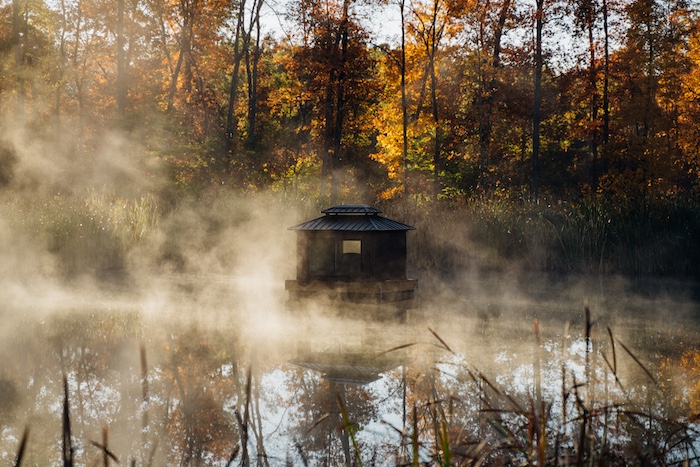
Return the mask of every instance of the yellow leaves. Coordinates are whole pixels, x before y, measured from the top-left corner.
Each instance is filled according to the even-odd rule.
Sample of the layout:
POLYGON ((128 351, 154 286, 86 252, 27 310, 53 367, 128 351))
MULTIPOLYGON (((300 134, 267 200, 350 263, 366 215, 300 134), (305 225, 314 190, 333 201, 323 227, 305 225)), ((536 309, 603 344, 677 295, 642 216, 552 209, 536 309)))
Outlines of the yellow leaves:
POLYGON ((399 126, 397 135, 395 126, 394 128, 387 128, 387 132, 378 135, 377 141, 380 151, 369 156, 373 159, 386 167, 390 179, 394 179, 398 176, 403 160, 402 149, 401 130, 399 126))
POLYGON ((380 192, 378 196, 379 200, 384 201, 388 201, 388 200, 400 198, 403 194, 404 186, 396 186, 384 190, 380 192))

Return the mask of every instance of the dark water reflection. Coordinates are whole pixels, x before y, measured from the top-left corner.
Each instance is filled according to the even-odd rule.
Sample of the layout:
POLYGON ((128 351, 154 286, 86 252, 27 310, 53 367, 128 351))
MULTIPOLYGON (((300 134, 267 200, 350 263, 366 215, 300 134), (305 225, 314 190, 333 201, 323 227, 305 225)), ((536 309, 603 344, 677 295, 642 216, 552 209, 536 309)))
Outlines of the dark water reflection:
POLYGON ((646 286, 620 280, 481 279, 448 286, 424 280, 419 306, 404 323, 355 321, 349 309, 341 320, 310 314, 302 318, 284 313, 282 292, 274 288, 267 303, 274 309, 252 307, 234 286, 210 289, 206 299, 186 293, 158 305, 139 299, 132 302, 117 299, 32 313, 29 307, 5 307, 0 376, 0 458, 9 465, 15 462, 24 428, 31 428, 22 465, 64 465, 61 439, 65 432, 63 376, 67 379, 71 438, 76 465, 102 465, 105 444, 122 465, 315 465, 410 465, 414 462, 464 464, 478 459, 489 465, 528 464, 577 465, 585 461, 615 464, 697 461, 698 437, 695 415, 700 412, 700 311, 694 286, 669 281, 646 286), (587 298, 591 318, 587 322, 583 298, 587 298))

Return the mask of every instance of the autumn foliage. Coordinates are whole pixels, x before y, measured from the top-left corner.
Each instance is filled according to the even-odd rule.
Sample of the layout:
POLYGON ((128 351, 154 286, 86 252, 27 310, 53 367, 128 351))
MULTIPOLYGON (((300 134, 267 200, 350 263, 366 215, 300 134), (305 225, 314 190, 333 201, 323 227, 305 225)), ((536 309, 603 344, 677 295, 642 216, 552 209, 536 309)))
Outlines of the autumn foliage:
POLYGON ((574 201, 584 199, 697 198, 700 172, 697 97, 700 92, 698 13, 685 2, 658 0, 549 0, 532 4, 511 0, 487 2, 425 0, 363 6, 352 0, 300 0, 288 2, 277 20, 264 1, 168 0, 120 0, 116 6, 99 0, 42 1, 7 0, 0 5, 0 91, 4 130, 0 150, 0 182, 6 185, 26 183, 20 169, 28 140, 58 141, 75 163, 76 175, 101 169, 94 158, 109 133, 117 132, 138 145, 133 165, 166 167, 167 181, 156 188, 171 193, 200 191, 223 182, 247 189, 274 188, 296 198, 312 196, 328 201, 377 201, 403 198, 464 200, 476 195, 502 194, 574 201), (384 28, 383 16, 395 18, 392 32, 384 28), (282 21, 285 28, 273 30, 270 25, 282 21))

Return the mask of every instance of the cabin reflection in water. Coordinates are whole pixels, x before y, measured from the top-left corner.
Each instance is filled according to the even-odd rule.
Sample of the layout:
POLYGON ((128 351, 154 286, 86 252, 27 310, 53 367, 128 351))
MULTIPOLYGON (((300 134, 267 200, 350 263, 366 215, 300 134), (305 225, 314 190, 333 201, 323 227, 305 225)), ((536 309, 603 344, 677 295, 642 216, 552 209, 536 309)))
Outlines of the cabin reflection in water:
POLYGON ((404 363, 402 358, 397 355, 379 354, 367 352, 349 353, 324 351, 320 352, 305 351, 300 353, 292 363, 321 373, 323 378, 336 383, 351 384, 368 384, 381 378, 381 374, 398 367, 404 363))
POLYGON ((286 282, 285 287, 288 293, 287 310, 301 316, 314 316, 319 320, 336 317, 335 325, 322 331, 315 330, 300 337, 299 349, 295 364, 321 372, 330 381, 363 384, 379 379, 379 374, 401 365, 401 360, 396 354, 384 352, 404 342, 401 333, 386 333, 386 326, 400 326, 414 305, 416 281, 407 278, 407 231, 414 230, 412 226, 380 216, 381 210, 360 204, 334 206, 320 212, 325 215, 289 228, 297 233, 297 278, 286 282))

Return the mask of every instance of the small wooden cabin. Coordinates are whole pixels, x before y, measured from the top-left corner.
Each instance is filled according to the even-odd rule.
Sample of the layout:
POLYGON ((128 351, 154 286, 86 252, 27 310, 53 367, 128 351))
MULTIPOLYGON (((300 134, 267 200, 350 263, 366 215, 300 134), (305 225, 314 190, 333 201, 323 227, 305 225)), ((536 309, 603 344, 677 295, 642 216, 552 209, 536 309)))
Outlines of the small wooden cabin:
POLYGON ((326 299, 338 302, 360 302, 380 304, 392 304, 401 309, 406 309, 414 298, 416 281, 408 279, 406 274, 407 232, 415 227, 379 215, 382 211, 365 205, 337 205, 322 211, 323 216, 289 228, 297 232, 297 279, 285 281, 290 302, 306 299, 326 299))

